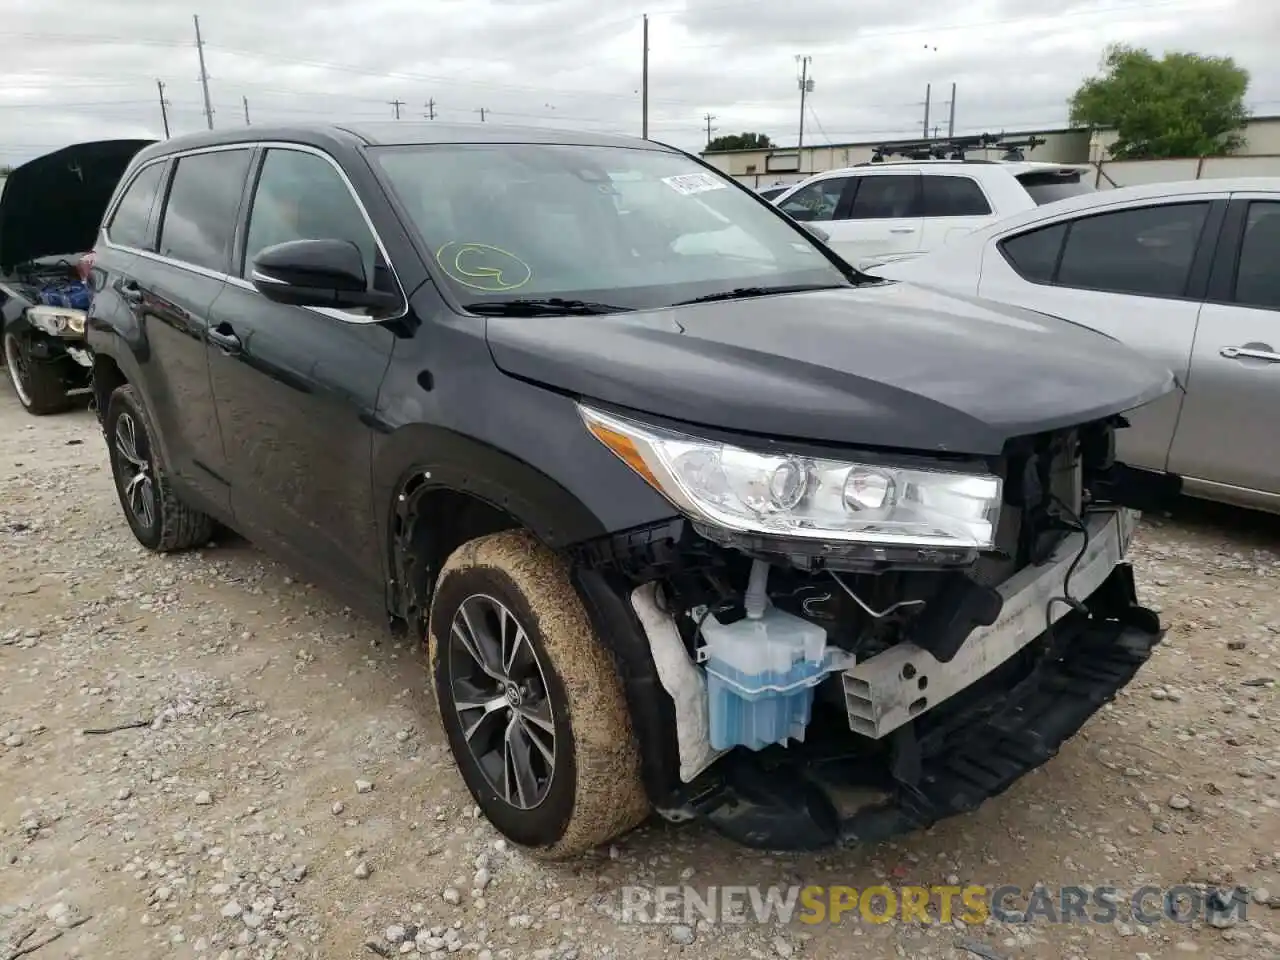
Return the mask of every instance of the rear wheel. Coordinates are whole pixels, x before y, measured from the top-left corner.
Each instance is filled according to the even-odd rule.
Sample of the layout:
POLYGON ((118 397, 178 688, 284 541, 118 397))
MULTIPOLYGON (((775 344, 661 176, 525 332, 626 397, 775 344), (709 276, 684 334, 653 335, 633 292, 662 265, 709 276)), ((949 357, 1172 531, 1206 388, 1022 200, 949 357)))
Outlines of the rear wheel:
POLYGON ((132 385, 123 385, 112 392, 103 423, 115 485, 125 517, 138 541, 150 551, 167 552, 194 548, 208 543, 214 533, 214 524, 211 518, 181 502, 172 489, 167 471, 156 454, 154 428, 132 385))
POLYGON ((28 412, 34 415, 46 415, 63 411, 73 406, 75 401, 67 396, 66 387, 55 370, 34 360, 31 353, 29 340, 21 335, 5 331, 3 339, 5 365, 12 385, 19 401, 28 412))
POLYGON ((524 531, 509 531, 479 538, 459 547, 443 566, 432 601, 428 634, 431 669, 440 717, 465 783, 487 817, 505 836, 536 854, 555 860, 579 855, 638 825, 649 812, 627 705, 614 664, 593 630, 564 560, 524 531))

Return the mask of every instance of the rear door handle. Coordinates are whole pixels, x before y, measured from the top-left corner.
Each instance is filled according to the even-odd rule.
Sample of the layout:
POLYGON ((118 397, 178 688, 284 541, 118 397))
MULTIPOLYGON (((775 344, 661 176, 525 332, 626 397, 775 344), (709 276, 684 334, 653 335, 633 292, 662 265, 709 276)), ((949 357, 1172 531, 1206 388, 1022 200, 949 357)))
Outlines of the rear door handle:
POLYGON ((239 354, 243 346, 241 341, 229 324, 223 323, 209 329, 207 333, 209 341, 218 347, 220 351, 227 355, 239 354))
POLYGON ((1244 347, 1227 346, 1220 349, 1220 356, 1229 359, 1250 359, 1280 363, 1280 354, 1269 350, 1244 347))
POLYGON ((136 282, 131 280, 122 280, 117 283, 116 287, 117 291, 124 300, 131 305, 141 305, 144 298, 144 294, 142 290, 136 282))
POLYGON ((902 227, 900 228, 890 228, 890 233, 897 234, 906 234, 915 232, 915 228, 902 227))

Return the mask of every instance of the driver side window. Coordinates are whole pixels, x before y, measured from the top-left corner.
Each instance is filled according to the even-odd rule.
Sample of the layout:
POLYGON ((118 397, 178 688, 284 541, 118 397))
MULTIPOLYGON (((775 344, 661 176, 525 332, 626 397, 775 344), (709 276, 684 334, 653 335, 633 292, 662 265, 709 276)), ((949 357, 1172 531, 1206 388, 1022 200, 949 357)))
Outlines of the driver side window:
POLYGON ((254 257, 266 247, 285 242, 303 239, 348 239, 359 247, 363 255, 366 277, 374 278, 377 259, 377 247, 373 234, 344 180, 327 160, 315 154, 283 148, 271 148, 266 153, 254 194, 248 222, 244 259, 241 265, 241 277, 250 276, 254 257))
POLYGON ((807 222, 833 220, 846 187, 849 183, 849 178, 841 177, 822 180, 802 188, 779 205, 780 209, 796 220, 807 222))

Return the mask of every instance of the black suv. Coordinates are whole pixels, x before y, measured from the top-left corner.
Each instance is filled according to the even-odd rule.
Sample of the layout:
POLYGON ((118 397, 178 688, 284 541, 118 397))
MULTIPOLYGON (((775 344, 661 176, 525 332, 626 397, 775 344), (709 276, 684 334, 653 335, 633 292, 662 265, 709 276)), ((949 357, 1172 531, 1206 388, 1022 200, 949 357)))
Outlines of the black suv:
POLYGON ((631 828, 655 810, 671 821, 702 819, 750 846, 794 849, 883 836, 970 809, 1044 761, 1134 674, 1163 633, 1157 616, 1137 604, 1125 551, 1147 489, 1111 455, 1121 414, 1172 389, 1172 376, 1110 339, 1054 318, 865 277, 766 201, 685 152, 644 140, 571 132, 398 122, 381 125, 238 130, 175 138, 139 153, 109 206, 96 249, 87 339, 94 356, 94 387, 121 504, 137 540, 157 552, 204 546, 223 523, 399 630, 425 639, 442 723, 466 784, 492 823, 513 841, 549 856, 571 856, 631 828))

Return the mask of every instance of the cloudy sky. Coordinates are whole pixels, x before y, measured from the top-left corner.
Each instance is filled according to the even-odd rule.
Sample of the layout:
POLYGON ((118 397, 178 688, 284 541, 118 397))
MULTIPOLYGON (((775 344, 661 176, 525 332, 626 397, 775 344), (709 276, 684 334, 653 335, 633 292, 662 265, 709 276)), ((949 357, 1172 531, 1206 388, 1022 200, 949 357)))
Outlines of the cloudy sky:
POLYGON ((806 142, 843 142, 915 135, 921 128, 926 84, 932 83, 935 119, 944 125, 952 81, 957 84, 956 132, 1035 130, 1064 124, 1068 95, 1095 68, 1105 44, 1121 40, 1150 48, 1233 56, 1253 74, 1248 103, 1256 114, 1280 114, 1279 0, 1073 0, 1043 5, 1005 0, 619 0, 225 0, 191 8, 148 0, 8 0, 0 31, 0 164, 16 163, 80 139, 163 135, 157 81, 162 80, 173 134, 205 128, 192 14, 199 14, 216 128, 244 124, 246 99, 251 123, 392 118, 399 99, 402 118, 422 118, 431 99, 440 120, 500 122, 563 126, 640 134, 641 14, 650 15, 650 136, 694 150, 705 144, 708 112, 714 134, 760 130, 781 143, 795 143, 799 116, 798 55, 808 55, 815 86, 806 116, 806 142))

